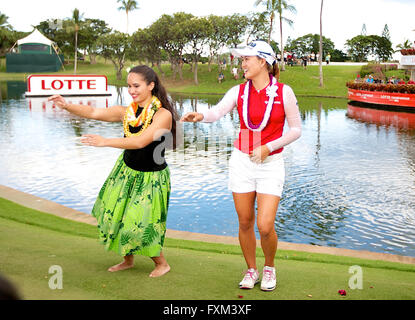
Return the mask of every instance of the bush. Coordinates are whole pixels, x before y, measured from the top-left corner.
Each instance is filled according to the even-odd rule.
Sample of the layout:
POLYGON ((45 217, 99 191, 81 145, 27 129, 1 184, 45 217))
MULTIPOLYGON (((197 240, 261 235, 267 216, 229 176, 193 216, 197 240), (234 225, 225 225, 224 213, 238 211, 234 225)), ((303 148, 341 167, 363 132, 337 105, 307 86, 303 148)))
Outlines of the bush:
POLYGON ((415 55, 415 48, 410 48, 412 49, 402 49, 401 52, 402 55, 415 55))
POLYGON ((376 91, 402 93, 411 94, 415 94, 415 85, 401 84, 402 85, 394 84, 379 84, 363 83, 359 83, 351 81, 346 83, 346 86, 351 89, 367 91, 376 91))
POLYGON ((385 80, 386 78, 385 74, 384 73, 391 70, 397 70, 399 65, 395 64, 386 64, 374 63, 370 63, 361 67, 360 74, 361 78, 363 78, 368 75, 372 75, 376 78, 385 80))

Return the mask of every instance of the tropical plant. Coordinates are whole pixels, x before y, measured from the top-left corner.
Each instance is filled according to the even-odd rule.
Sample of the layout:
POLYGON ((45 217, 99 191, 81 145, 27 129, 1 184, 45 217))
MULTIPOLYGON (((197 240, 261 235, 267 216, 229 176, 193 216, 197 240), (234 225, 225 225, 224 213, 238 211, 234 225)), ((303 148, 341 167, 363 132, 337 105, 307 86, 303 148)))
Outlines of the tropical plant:
POLYGON ((8 29, 12 27, 8 24, 8 16, 5 15, 0 12, 0 28, 8 28, 8 29))
MULTIPOLYGON (((273 30, 273 25, 275 18, 276 13, 278 14, 280 25, 281 55, 284 56, 283 35, 283 22, 287 23, 291 27, 294 23, 293 21, 283 16, 284 11, 289 11, 295 14, 297 11, 293 5, 289 4, 287 0, 256 0, 255 5, 257 6, 262 4, 266 7, 266 11, 264 13, 269 17, 270 21, 270 27, 268 39, 268 43, 270 43, 273 30)), ((282 70, 284 70, 284 61, 282 58, 282 70)))
POLYGON ((117 0, 118 3, 121 3, 121 6, 117 9, 120 10, 125 10, 127 18, 126 22, 127 24, 126 34, 127 32, 128 34, 129 22, 129 16, 128 18, 129 12, 130 12, 134 10, 139 9, 137 1, 133 0, 117 0))
POLYGON ((398 52, 404 49, 410 49, 412 46, 411 42, 407 39, 404 43, 400 44, 399 44, 395 47, 398 49, 394 52, 398 52))

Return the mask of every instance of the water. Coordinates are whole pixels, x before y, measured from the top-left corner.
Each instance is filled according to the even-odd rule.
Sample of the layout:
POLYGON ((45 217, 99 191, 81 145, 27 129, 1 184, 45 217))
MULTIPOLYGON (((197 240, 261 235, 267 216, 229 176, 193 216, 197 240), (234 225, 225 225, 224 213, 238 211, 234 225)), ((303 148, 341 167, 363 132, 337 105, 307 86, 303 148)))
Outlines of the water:
MULTIPOLYGON (((276 221, 279 239, 283 241, 415 256, 415 114, 377 110, 348 106, 346 99, 300 98, 303 132, 301 139, 285 148, 286 182, 276 221)), ((122 125, 82 119, 32 100, 32 105, 24 99, 25 83, 3 82, 0 86, 1 91, 0 122, 0 183, 7 186, 51 200, 89 214, 100 188, 122 150, 81 146, 78 138, 83 134, 98 134, 108 137, 122 137, 122 125)), ((238 236, 238 224, 231 193, 227 188, 227 163, 240 125, 236 110, 214 124, 184 124, 184 146, 176 151, 168 151, 166 156, 172 172, 172 191, 167 226, 171 229, 220 235, 238 236)), ((203 110, 217 103, 221 96, 203 98, 174 96, 179 114, 193 110, 203 110)), ((109 105, 130 103, 130 99, 125 89, 112 87, 113 96, 108 101, 109 105)), ((97 106, 105 106, 107 102, 97 101, 97 106)))

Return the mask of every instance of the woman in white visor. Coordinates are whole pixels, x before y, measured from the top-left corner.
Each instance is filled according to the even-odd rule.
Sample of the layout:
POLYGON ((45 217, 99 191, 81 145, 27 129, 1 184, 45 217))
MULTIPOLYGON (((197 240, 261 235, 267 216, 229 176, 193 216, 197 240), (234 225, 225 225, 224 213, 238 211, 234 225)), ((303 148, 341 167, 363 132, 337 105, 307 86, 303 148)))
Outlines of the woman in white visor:
POLYGON ((254 41, 245 48, 232 50, 233 56, 242 58, 242 66, 246 82, 230 89, 219 103, 213 108, 202 113, 194 112, 186 113, 180 121, 187 122, 213 122, 218 120, 237 106, 240 119, 240 131, 238 139, 234 143, 234 148, 229 163, 229 188, 232 192, 235 206, 239 221, 239 240, 248 269, 238 286, 243 289, 251 289, 260 281, 256 261, 255 212, 255 201, 257 201, 257 225, 265 258, 261 287, 265 291, 273 291, 276 286, 276 274, 274 262, 278 240, 275 228, 275 219, 282 192, 285 179, 284 161, 282 155, 283 147, 298 139, 301 135, 301 121, 297 101, 292 89, 288 86, 278 82, 279 70, 274 51, 269 44, 263 41, 254 41), (283 132, 286 119, 289 128, 283 132))

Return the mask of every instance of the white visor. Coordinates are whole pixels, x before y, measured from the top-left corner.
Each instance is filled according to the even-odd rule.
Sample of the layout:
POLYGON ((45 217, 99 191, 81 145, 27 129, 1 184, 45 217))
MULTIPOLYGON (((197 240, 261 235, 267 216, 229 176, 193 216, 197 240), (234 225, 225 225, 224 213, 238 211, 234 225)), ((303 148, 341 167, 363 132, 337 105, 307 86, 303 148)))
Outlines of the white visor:
POLYGON ((269 44, 263 41, 252 41, 247 47, 243 48, 235 48, 231 50, 232 55, 236 57, 251 56, 257 56, 266 60, 268 64, 273 65, 276 59, 275 54, 273 50, 269 44))

